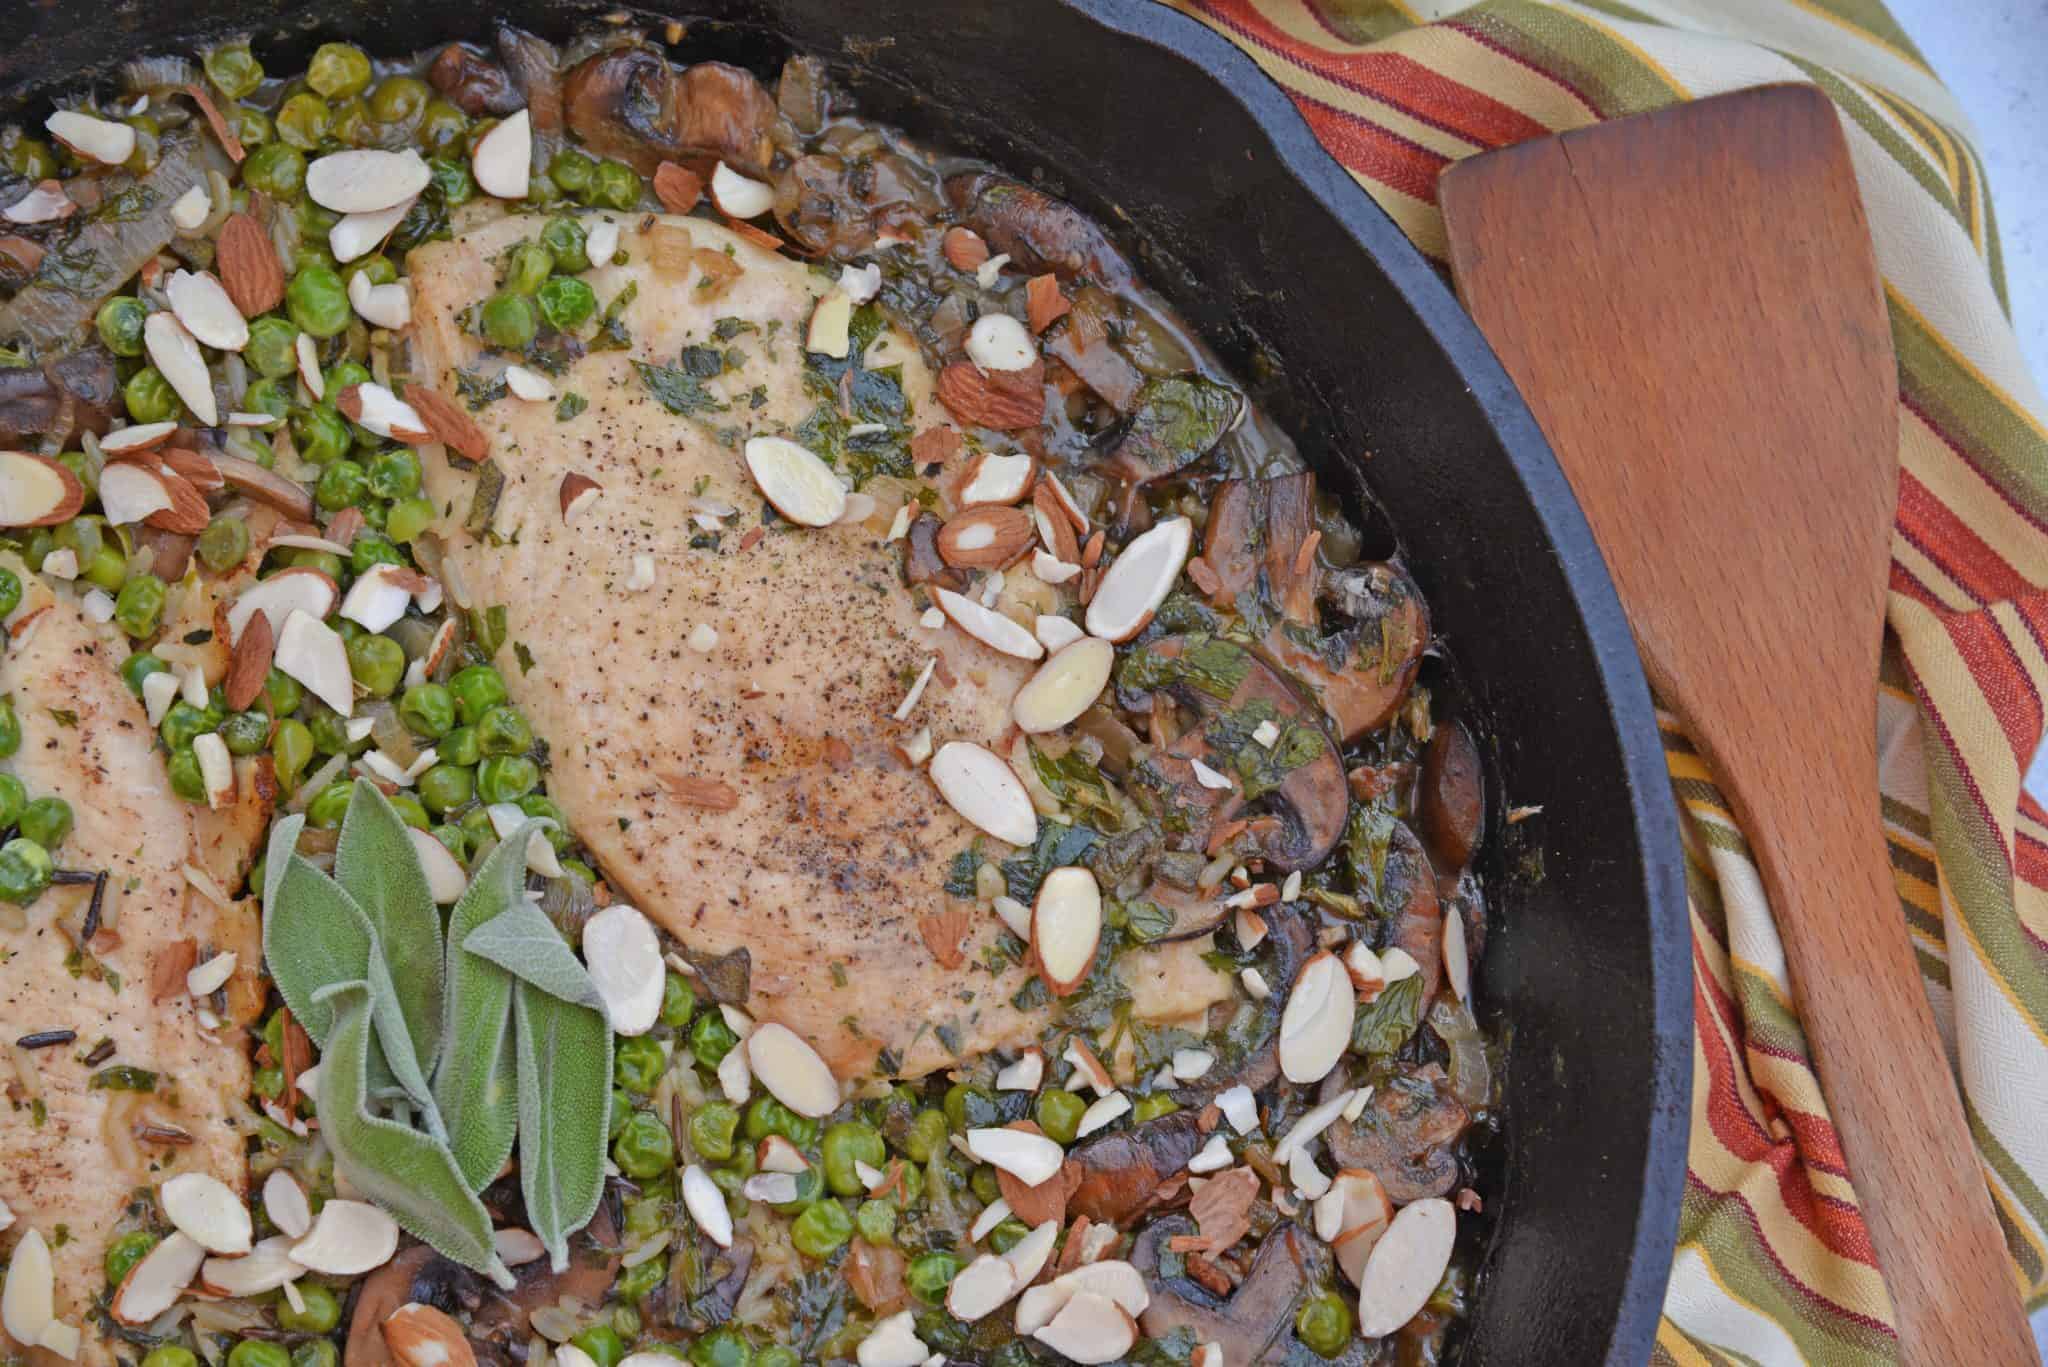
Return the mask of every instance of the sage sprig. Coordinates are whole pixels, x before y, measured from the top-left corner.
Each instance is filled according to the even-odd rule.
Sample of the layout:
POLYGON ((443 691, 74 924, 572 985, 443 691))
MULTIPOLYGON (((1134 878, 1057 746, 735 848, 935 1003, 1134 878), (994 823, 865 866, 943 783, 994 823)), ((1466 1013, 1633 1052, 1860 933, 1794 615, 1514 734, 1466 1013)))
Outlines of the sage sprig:
POLYGON ((409 834, 395 808, 372 784, 357 780, 340 833, 333 878, 296 852, 304 817, 287 816, 274 825, 265 859, 263 933, 266 961, 284 999, 323 1053, 318 1100, 323 1133, 350 1182, 412 1233, 452 1259, 511 1285, 492 1245, 490 1220, 476 1194, 497 1177, 517 1142, 529 1222, 559 1269, 567 1265, 567 1238, 589 1221, 601 1196, 612 1071, 612 1033, 602 1003, 582 964, 526 892, 525 850, 547 823, 529 821, 489 853, 443 924, 409 834))

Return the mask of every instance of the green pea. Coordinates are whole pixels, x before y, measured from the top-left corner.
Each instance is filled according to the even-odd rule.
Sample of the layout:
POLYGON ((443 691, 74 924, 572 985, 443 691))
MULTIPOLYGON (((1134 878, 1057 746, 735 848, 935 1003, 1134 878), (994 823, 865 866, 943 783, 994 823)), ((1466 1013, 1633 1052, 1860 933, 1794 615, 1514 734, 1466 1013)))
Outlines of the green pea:
POLYGON ((476 732, 474 727, 456 726, 441 738, 436 748, 441 762, 473 768, 481 759, 481 753, 476 741, 476 732))
POLYGON ((590 193, 596 204, 618 210, 630 210, 638 204, 642 190, 641 177, 631 166, 619 161, 607 159, 598 164, 592 175, 590 193))
POLYGON ((468 117, 455 105, 437 98, 429 102, 422 114, 416 132, 416 137, 424 149, 436 155, 436 164, 457 166, 462 172, 460 198, 450 194, 446 184, 437 176, 434 183, 446 204, 451 208, 465 202, 473 194, 474 186, 464 163, 444 159, 447 152, 458 152, 469 127, 468 117))
POLYGON ((0 618, 11 615, 19 605, 23 594, 22 580, 11 570, 0 566, 0 618))
POLYGON ((853 1221, 839 1201, 821 1200, 810 1205, 797 1217, 790 1230, 791 1243, 801 1252, 814 1259, 823 1259, 846 1243, 853 1233, 853 1221))
POLYGON ((623 1271, 611 1288, 613 1299, 625 1303, 636 1303, 665 1283, 669 1263, 665 1255, 658 1255, 623 1271))
POLYGON ((285 100, 274 119, 281 142, 302 151, 310 151, 319 147, 328 134, 332 114, 327 103, 313 92, 300 92, 285 100))
POLYGON ((307 723, 317 751, 322 754, 357 754, 368 748, 371 742, 368 736, 359 741, 351 741, 347 733, 347 720, 323 704, 316 704, 309 712, 307 723))
POLYGON ((25 785, 14 774, 0 773, 0 830, 15 826, 28 801, 25 785))
POLYGON ((458 826, 446 824, 431 825, 428 832, 454 855, 459 862, 466 862, 470 851, 468 838, 458 826))
POLYGON ((435 765, 424 772, 417 781, 417 790, 421 803, 432 813, 443 815, 466 806, 475 796, 474 772, 470 768, 444 762, 435 765))
POLYGON ((1062 1145, 1072 1144, 1077 1134, 1081 1118, 1087 1107, 1087 1102, 1073 1093, 1057 1089, 1047 1089, 1041 1093, 1034 1107, 1034 1119, 1046 1135, 1062 1145))
POLYGON ((472 726, 491 708, 509 699, 509 693, 502 677, 494 667, 487 665, 473 665, 457 672, 448 683, 455 698, 461 723, 472 726))
POLYGON ((421 467, 419 458, 410 448, 402 447, 379 452, 370 460, 366 470, 368 487, 377 497, 388 500, 407 498, 418 492, 421 481, 421 467))
POLYGON ((573 275, 589 269, 591 264, 587 256, 585 231, 575 219, 567 216, 557 216, 550 219, 543 229, 540 240, 553 258, 556 270, 568 275, 573 275))
MULTIPOLYGON (((345 286, 358 274, 366 276, 373 285, 393 283, 398 279, 398 267, 389 257, 381 253, 373 253, 359 258, 339 267, 345 286)), ((362 378, 369 378, 369 372, 355 363, 344 363, 355 365, 356 370, 362 370, 362 378)))
POLYGON ((346 812, 353 785, 345 779, 330 783, 318 793, 307 807, 307 821, 316 828, 331 829, 339 827, 346 812))
POLYGON ((674 1147, 673 1138, 664 1122, 650 1112, 639 1111, 630 1118, 613 1145, 613 1157, 621 1171, 636 1179, 656 1177, 674 1167, 674 1147))
POLYGON ((242 177, 247 187, 286 204, 297 199, 303 188, 307 162, 300 149, 286 139, 280 122, 279 140, 266 143, 249 153, 243 164, 242 177))
POLYGON ((267 705, 266 709, 272 716, 289 716, 297 711, 304 697, 303 687, 289 676, 274 668, 267 674, 263 692, 267 705))
POLYGON ((387 518, 385 533, 393 541, 400 544, 410 544, 434 522, 438 514, 433 504, 425 498, 410 497, 401 499, 393 504, 387 518))
POLYGON ((991 1232, 988 1237, 991 1246, 997 1254, 1006 1253, 1029 1234, 1029 1228, 1022 1221, 1014 1217, 1003 1219, 991 1232))
POLYGON ((252 541, 243 518, 229 515, 216 515, 197 540, 196 551, 202 563, 215 574, 223 574, 240 565, 246 560, 252 541))
POLYGON ((994 1095, 984 1088, 961 1083, 948 1088, 943 1105, 950 1128, 963 1133, 967 1129, 1000 1124, 1001 1120, 994 1095))
POLYGON ((883 1200, 863 1200, 857 1208, 855 1214, 855 1228, 860 1237, 869 1244, 884 1245, 892 1242, 898 1216, 895 1207, 883 1200))
POLYGON ((393 75, 379 82, 369 98, 370 113, 381 123, 395 124, 408 122, 420 116, 432 97, 432 89, 424 82, 413 76, 393 75))
POLYGON ((502 287, 505 291, 530 296, 548 279, 554 268, 554 258, 546 247, 531 241, 518 243, 511 253, 502 287))
POLYGON ((100 339, 107 350, 118 356, 135 357, 144 353, 143 326, 149 310, 140 298, 124 295, 115 295, 106 300, 95 315, 95 327, 100 339))
POLYGON ((946 1147, 949 1127, 945 1113, 937 1109, 926 1109, 917 1114, 905 1135, 902 1146, 906 1156, 919 1165, 927 1162, 933 1154, 946 1147))
POLYGON ((363 466, 352 460, 340 459, 328 463, 322 471, 315 490, 315 498, 320 507, 329 511, 336 511, 360 502, 367 489, 367 477, 363 466))
POLYGON ((346 287, 340 276, 333 268, 318 263, 301 266, 287 287, 285 302, 290 318, 300 329, 316 338, 325 339, 338 335, 347 328, 352 312, 346 296, 346 287))
POLYGON ((471 805, 456 818, 458 825, 475 847, 480 849, 488 843, 494 843, 497 839, 496 829, 488 811, 483 805, 471 805))
POLYGON ((281 1297, 274 1311, 280 1328, 294 1332, 320 1334, 331 1332, 340 1320, 340 1303, 334 1292, 326 1286, 307 1279, 297 1287, 304 1309, 295 1309, 281 1297))
POLYGON ((532 341, 538 330, 538 313, 534 302, 524 295, 500 291, 485 303, 481 317, 483 335, 493 346, 508 350, 521 350, 532 341))
POLYGON ((15 838, 0 846, 0 898, 19 905, 25 905, 35 900, 48 887, 54 871, 54 864, 47 850, 33 839, 15 838))
POLYGON ((1140 1098, 1135 1105, 1132 1114, 1133 1124, 1139 1124, 1172 1113, 1180 1109, 1179 1104, 1169 1095, 1162 1093, 1153 1093, 1140 1098))
POLYGON ((127 559, 118 543, 108 539, 96 549, 85 566, 81 577, 96 586, 109 592, 118 593, 127 582, 127 559))
POLYGON ((189 747, 196 737, 211 729, 204 709, 197 708, 180 698, 171 704, 158 728, 159 734, 167 748, 174 750, 189 747))
POLYGON ((847 1121, 833 1125, 825 1132, 822 1149, 824 1172, 828 1184, 835 1195, 850 1197, 864 1194, 868 1185, 858 1176, 857 1163, 880 1169, 887 1159, 886 1147, 879 1132, 862 1121, 847 1121))
POLYGON ((61 165, 52 148, 44 141, 23 135, 18 126, 10 125, 0 131, 0 160, 11 170, 29 182, 56 177, 61 165))
POLYGON ((232 755, 243 756, 254 755, 264 750, 270 739, 270 717, 259 711, 245 711, 231 714, 221 726, 220 731, 223 741, 232 755))
POLYGON ((18 717, 11 697, 0 697, 0 758, 10 757, 19 751, 22 741, 22 735, 18 717))
POLYGON ((982 1166, 974 1169, 970 1176, 969 1183, 970 1189, 977 1199, 985 1205, 991 1204, 1001 1197, 1000 1183, 992 1167, 982 1166))
POLYGON ((537 301, 541 315, 548 325, 562 332, 569 332, 589 319, 596 312, 597 300, 591 288, 581 280, 566 276, 554 276, 547 280, 538 290, 537 301))
MULTIPOLYGON (((633 1112, 633 1107, 629 1096, 622 1088, 613 1087, 611 1094, 607 1130, 607 1141, 615 1139, 621 1131, 633 1112)), ((440 830, 446 830, 454 828, 437 828, 437 835, 440 830)))
POLYGON ((287 718, 279 723, 271 741, 271 752, 277 779, 287 792, 295 791, 306 767, 312 760, 315 750, 312 734, 305 724, 293 718, 287 718))
POLYGON ((688 1361, 696 1367, 753 1367, 753 1354, 750 1344, 736 1329, 726 1326, 715 1329, 699 1338, 689 1349, 688 1361))
POLYGON ((762 1350, 755 1355, 752 1367, 800 1367, 800 1359, 793 1350, 777 1345, 762 1350))
POLYGON ((295 411, 290 417, 290 426, 295 446, 302 457, 315 464, 324 465, 341 459, 347 452, 352 442, 352 434, 346 420, 334 409, 323 403, 295 411))
MULTIPOLYGON (((262 378, 252 383, 245 392, 242 404, 245 411, 264 414, 277 419, 283 419, 289 414, 291 406, 291 382, 280 379, 262 378)), ((271 454, 265 445, 261 450, 266 457, 271 454)))
POLYGON ((289 1353, 282 1345, 265 1340, 253 1339, 242 1339, 228 1352, 227 1367, 290 1367, 289 1353))
POLYGON ((688 1136, 691 1147, 702 1157, 714 1163, 722 1163, 732 1158, 735 1151, 735 1134, 740 1121, 739 1111, 725 1101, 711 1101, 697 1108, 688 1121, 688 1136))
POLYGON ((143 366, 129 379, 123 389, 124 404, 131 420, 137 424, 176 420, 182 417, 183 405, 168 381, 154 366, 143 366))
MULTIPOLYGON (((342 1367, 340 1351, 330 1337, 305 1340, 291 1350, 291 1367, 342 1367)), ((311 1098, 302 1096, 301 1108, 311 1105, 311 1098)))
POLYGON ((454 700, 448 689, 444 685, 425 683, 411 686, 405 692, 399 704, 399 718, 415 733, 435 739, 445 736, 454 722, 454 700))
POLYGON ((249 339, 242 352, 246 361, 264 377, 280 378, 292 375, 296 369, 296 353, 295 346, 298 330, 291 322, 274 314, 261 316, 250 324, 249 339))
POLYGON ((130 1269, 142 1260, 158 1242, 157 1236, 147 1231, 137 1230, 122 1235, 109 1245, 104 1255, 103 1264, 109 1286, 118 1287, 130 1269))
MULTIPOLYGON (((343 575, 344 563, 340 557, 329 552, 303 548, 285 550, 279 557, 283 567, 314 569, 332 579, 339 581, 343 575)), ((361 630, 353 623, 343 622, 344 635, 349 629, 361 630)))
POLYGON ((485 803, 515 802, 528 793, 538 784, 540 776, 537 764, 523 756, 489 756, 480 763, 476 771, 477 795, 485 803))
POLYGON ((933 1251, 920 1255, 911 1261, 906 1273, 906 1284, 912 1293, 927 1304, 936 1304, 943 1300, 947 1287, 962 1268, 961 1260, 953 1253, 945 1251, 933 1251))
POLYGON ((1295 1321, 1296 1336, 1315 1353, 1327 1359, 1336 1357, 1343 1353, 1352 1338, 1353 1318, 1346 1300, 1330 1291, 1325 1290, 1312 1295, 1302 1304, 1295 1321))
POLYGON ((331 396, 348 387, 370 382, 373 378, 371 372, 358 361, 344 359, 338 362, 328 370, 325 378, 327 391, 331 396))
POLYGON ((254 149, 271 142, 276 131, 268 113, 245 105, 239 105, 222 112, 236 138, 247 149, 254 149))
POLYGON ((197 1357, 191 1350, 177 1345, 161 1345, 150 1350, 141 1360, 141 1367, 197 1367, 197 1357))
POLYGON ((600 1322, 589 1326, 572 1337, 570 1342, 590 1357, 598 1367, 614 1367, 625 1355, 625 1346, 617 1333, 607 1324, 600 1322))
POLYGON ((368 55, 353 45, 331 42, 320 45, 311 59, 305 77, 307 84, 322 95, 331 98, 342 98, 358 94, 367 88, 372 77, 372 68, 368 55))
MULTIPOLYGON (((698 1017, 690 1030, 690 1046, 697 1061, 706 1068, 714 1069, 738 1041, 737 1036, 724 1020, 722 1013, 711 1011, 698 1017)), ((765 1132, 758 1136, 750 1134, 750 1138, 765 1137, 765 1132)))
POLYGON ((147 651, 139 651, 128 656, 121 666, 121 676, 131 692, 137 696, 141 695, 142 681, 151 674, 168 671, 169 666, 160 659, 147 651))
POLYGON ((517 708, 507 704, 500 704, 487 710, 476 722, 478 741, 482 753, 487 756, 522 755, 533 747, 533 734, 530 726, 517 708))
POLYGON ((203 67, 208 78, 219 92, 229 100, 238 100, 254 91, 264 78, 263 67, 251 54, 248 42, 243 40, 221 45, 208 50, 203 54, 203 67))
POLYGON ((55 543, 58 547, 72 549, 82 564, 90 560, 106 539, 106 524, 103 518, 93 515, 77 516, 55 528, 55 543))
POLYGON ((619 1084, 631 1092, 645 1094, 653 1091, 667 1067, 667 1056, 659 1041, 647 1035, 619 1039, 614 1051, 614 1072, 619 1084))
POLYGON ((580 198, 590 187, 596 164, 589 156, 573 148, 566 148, 555 154, 549 165, 548 176, 561 191, 580 198))
POLYGON ((129 579, 121 588, 116 601, 115 622, 128 636, 139 638, 153 634, 160 625, 167 594, 165 583, 154 574, 140 574, 129 579))
POLYGON ((361 576, 378 564, 405 565, 405 556, 391 540, 381 533, 366 531, 356 535, 352 548, 350 567, 354 574, 361 576))
POLYGON ((802 1148, 808 1148, 818 1141, 818 1122, 798 1114, 771 1096, 761 1096, 749 1104, 746 1119, 746 1131, 749 1139, 757 1142, 773 1134, 780 1135, 802 1148))
POLYGON ((387 697, 396 690, 402 679, 407 663, 402 647, 389 637, 366 633, 348 644, 347 650, 352 676, 356 684, 375 697, 387 697))
POLYGON ((694 992, 688 981, 679 974, 671 971, 665 975, 663 997, 659 1018, 663 1024, 679 1029, 688 1023, 695 1009, 695 999, 694 992))

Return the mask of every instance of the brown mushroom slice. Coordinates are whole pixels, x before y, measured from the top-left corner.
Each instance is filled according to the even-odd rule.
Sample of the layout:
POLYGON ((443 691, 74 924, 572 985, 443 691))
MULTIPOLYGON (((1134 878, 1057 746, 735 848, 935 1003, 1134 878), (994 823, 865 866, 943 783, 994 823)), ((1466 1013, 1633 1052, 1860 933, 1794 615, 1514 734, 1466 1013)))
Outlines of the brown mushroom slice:
POLYGON ((1348 745, 1391 720, 1405 701, 1430 641, 1429 617, 1421 593, 1403 571, 1390 563, 1378 563, 1327 576, 1346 585, 1341 599, 1357 610, 1354 620, 1336 632, 1307 641, 1285 623, 1267 634, 1264 644, 1277 661, 1313 693, 1337 726, 1342 740, 1348 745))
POLYGON ((485 116, 504 117, 525 106, 524 97, 515 89, 509 76, 501 66, 462 43, 450 43, 432 62, 427 73, 428 82, 449 101, 471 117, 485 116))
POLYGON ((1424 757, 1417 808, 1423 834, 1438 872, 1453 876, 1468 865, 1483 835, 1484 807, 1483 775, 1477 746, 1464 725, 1454 721, 1437 725, 1424 757))
POLYGON ((430 1246, 421 1244, 406 1248, 363 1280, 357 1293, 344 1354, 344 1367, 399 1367, 382 1333, 382 1325, 399 1307, 422 1298, 415 1295, 415 1285, 433 1262, 442 1261, 430 1246))
MULTIPOLYGON (((1147 378, 1134 400, 1134 409, 1101 469, 1136 487, 1180 472, 1206 458, 1244 415, 1247 406, 1243 394, 1231 386, 1193 373, 1147 378)), ((1136 500, 1149 516, 1149 507, 1136 500)))
POLYGON ((750 73, 723 63, 704 62, 677 72, 660 53, 644 47, 624 47, 593 55, 570 70, 561 84, 564 116, 570 129, 595 151, 627 162, 648 175, 664 160, 724 161, 748 175, 764 175, 773 152, 769 134, 778 116, 773 98, 750 73))
POLYGON ((1316 598, 1318 567, 1313 551, 1303 556, 1315 526, 1315 476, 1310 471, 1263 480, 1266 497, 1263 555, 1268 584, 1285 619, 1298 626, 1319 628, 1316 598))
POLYGON ((1256 587, 1262 560, 1261 551, 1265 510, 1264 480, 1231 479, 1218 484, 1212 497, 1208 521, 1205 527, 1202 556, 1220 586, 1213 596, 1228 602, 1256 587))
POLYGON ((1179 1328, 1191 1330, 1194 1343, 1215 1343, 1221 1348, 1225 1364, 1252 1366, 1282 1359, 1302 1295, 1326 1279, 1328 1254, 1320 1244, 1291 1221, 1278 1224, 1265 1236, 1242 1283, 1227 1297, 1218 1297, 1189 1278, 1164 1275, 1162 1256, 1172 1236, 1195 1233, 1193 1221, 1178 1215, 1152 1223, 1138 1238, 1130 1259, 1152 1290, 1152 1300, 1139 1319, 1147 1338, 1163 1338, 1179 1328))
POLYGON ((1168 929, 1151 937, 1147 942, 1155 944, 1194 938, 1214 930, 1232 913, 1224 904, 1227 889, 1221 888, 1207 890, 1182 888, 1155 878, 1135 900, 1151 904, 1172 915, 1173 921, 1168 929))
POLYGON ((947 564, 938 547, 938 536, 945 525, 935 514, 921 511, 912 522, 905 537, 903 570, 906 582, 912 585, 924 584, 960 592, 967 586, 967 578, 962 571, 947 564))
MULTIPOLYGON (((1256 1093, 1279 1077, 1278 1030, 1288 994, 1278 991, 1256 1007, 1261 1019, 1257 1044, 1251 1046, 1235 1069, 1214 1069, 1197 1084, 1175 1090, 1172 1097, 1188 1110, 1198 1110, 1223 1092, 1239 1084, 1256 1093)), ((1316 946, 1315 929, 1306 915, 1276 907, 1267 911, 1268 932, 1265 944, 1271 946, 1272 961, 1260 969, 1269 982, 1291 985, 1299 978, 1301 968, 1316 946)))
POLYGON ((1068 1154, 1068 1163, 1081 1174, 1067 1201, 1068 1217, 1085 1216, 1093 1223, 1125 1226, 1153 1204, 1162 1182, 1184 1171, 1188 1162, 1207 1140, 1194 1113, 1182 1110, 1147 1122, 1125 1132, 1110 1134, 1078 1146, 1068 1154))
POLYGON ((496 34, 499 55, 511 85, 529 112, 533 130, 538 133, 559 133, 563 126, 563 99, 558 50, 550 43, 532 33, 501 23, 496 34))
MULTIPOLYGON (((1152 641, 1127 658, 1118 678, 1123 687, 1164 687, 1203 718, 1203 726, 1178 740, 1170 752, 1193 759, 1196 734, 1207 744, 1206 765, 1252 785, 1241 790, 1277 820, 1260 824, 1259 853, 1281 870, 1310 869, 1328 856, 1343 835, 1350 799, 1340 753, 1319 714, 1272 664, 1253 650, 1219 638, 1189 635, 1152 641), (1245 724, 1254 711, 1270 720, 1279 734, 1268 745, 1256 726, 1245 724)), ((1179 792, 1182 805, 1208 809, 1219 791, 1197 784, 1179 792)))
POLYGON ((1442 976, 1442 916, 1435 872, 1418 838, 1405 823, 1396 822, 1390 838, 1375 899, 1382 913, 1392 918, 1390 943, 1408 953, 1418 965, 1422 986, 1419 1009, 1426 1014, 1437 994, 1442 976))
POLYGON ((0 440, 15 442, 32 435, 55 434, 61 425, 64 436, 85 430, 103 434, 110 426, 118 388, 113 358, 104 348, 90 345, 39 368, 29 367, 0 368, 0 440))
POLYGON ((1366 1169, 1377 1175, 1389 1198, 1396 1206, 1449 1193, 1462 1178, 1455 1146, 1471 1123, 1471 1112, 1453 1095, 1449 1081, 1440 1065, 1430 1064, 1398 1076, 1377 1088, 1357 1122, 1337 1120, 1324 1133, 1331 1154, 1339 1167, 1366 1169))
POLYGON ((1112 289, 1130 280, 1129 264, 1098 226, 1085 215, 1062 200, 1008 178, 988 172, 963 172, 947 178, 945 194, 964 222, 988 243, 992 252, 1009 255, 1012 267, 1027 276, 1053 272, 1064 282, 1085 275, 1112 289))

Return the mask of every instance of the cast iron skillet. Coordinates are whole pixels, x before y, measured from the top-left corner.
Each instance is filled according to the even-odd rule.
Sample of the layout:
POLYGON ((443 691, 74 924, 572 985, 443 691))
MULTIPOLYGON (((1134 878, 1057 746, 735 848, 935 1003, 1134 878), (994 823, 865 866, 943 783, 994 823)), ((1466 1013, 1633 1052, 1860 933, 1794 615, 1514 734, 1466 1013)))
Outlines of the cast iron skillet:
MULTIPOLYGON (((1535 424, 1481 337, 1432 269, 1318 145, 1281 92, 1220 36, 1148 0, 1019 0, 938 4, 909 0, 670 0, 687 27, 678 57, 723 56, 770 77, 791 47, 825 57, 870 113, 1043 182, 1115 229, 1158 289, 1217 346, 1320 471, 1387 545, 1396 528, 1457 668, 1431 677, 1486 740, 1493 807, 1487 853, 1494 921, 1481 970, 1482 996, 1509 1024, 1505 1135, 1486 1159, 1487 1250, 1475 1310, 1458 1355, 1467 1364, 1640 1364, 1648 1356, 1669 1269, 1684 1165, 1692 1054, 1689 942, 1676 822, 1647 690, 1618 603, 1586 525, 1535 424), (1543 814, 1504 829, 1500 797, 1543 814)), ((43 116, 38 96, 72 88, 135 53, 183 49, 228 30, 249 30, 273 70, 301 66, 317 41, 343 37, 390 55, 452 38, 481 38, 497 16, 559 39, 607 7, 577 0, 182 0, 44 0, 21 6, 0 67, 0 114, 43 116)))

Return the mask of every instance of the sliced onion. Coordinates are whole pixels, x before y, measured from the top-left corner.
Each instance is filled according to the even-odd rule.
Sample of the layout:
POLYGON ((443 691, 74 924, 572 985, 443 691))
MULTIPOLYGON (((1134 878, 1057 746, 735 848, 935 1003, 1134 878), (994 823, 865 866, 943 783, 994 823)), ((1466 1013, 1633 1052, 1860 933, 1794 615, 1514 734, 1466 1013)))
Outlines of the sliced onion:
POLYGON ((1454 1096, 1468 1108, 1483 1108, 1491 1103, 1491 1066, 1479 1028, 1469 1006, 1441 994, 1429 1013, 1429 1023, 1449 1049, 1448 1072, 1454 1096))

